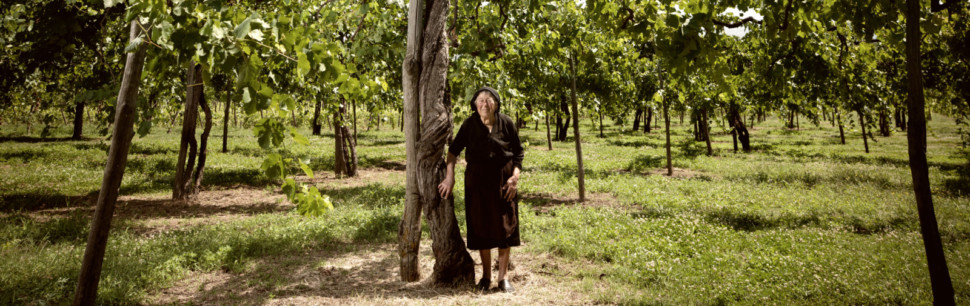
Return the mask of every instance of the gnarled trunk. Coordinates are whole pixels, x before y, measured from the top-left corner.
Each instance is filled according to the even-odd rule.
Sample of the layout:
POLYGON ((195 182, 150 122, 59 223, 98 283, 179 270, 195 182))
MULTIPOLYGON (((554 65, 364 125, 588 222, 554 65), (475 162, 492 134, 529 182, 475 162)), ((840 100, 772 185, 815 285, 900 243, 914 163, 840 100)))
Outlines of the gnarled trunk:
POLYGON ((474 262, 466 250, 464 241, 461 237, 454 211, 453 197, 441 198, 436 187, 445 176, 445 145, 452 135, 451 105, 447 89, 448 45, 445 28, 450 3, 446 0, 431 0, 422 8, 422 1, 417 0, 410 2, 407 52, 403 66, 406 120, 407 176, 406 205, 399 232, 402 275, 403 281, 417 280, 417 248, 420 237, 420 208, 424 208, 431 234, 433 251, 436 258, 430 283, 441 286, 470 285, 474 283, 474 262), (423 25, 419 20, 421 13, 428 17, 427 24, 423 25), (418 107, 420 107, 421 125, 418 131, 418 107))
MULTIPOLYGON (((173 187, 173 199, 178 200, 186 199, 196 194, 198 190, 192 180, 196 175, 193 174, 193 170, 199 174, 202 170, 200 166, 197 170, 195 166, 197 155, 200 154, 199 140, 195 139, 195 134, 198 117, 198 110, 202 102, 203 96, 202 67, 193 61, 187 70, 186 89, 187 94, 182 118, 183 120, 179 154, 176 170, 175 181, 173 187)), ((207 132, 202 135, 208 137, 207 132)))

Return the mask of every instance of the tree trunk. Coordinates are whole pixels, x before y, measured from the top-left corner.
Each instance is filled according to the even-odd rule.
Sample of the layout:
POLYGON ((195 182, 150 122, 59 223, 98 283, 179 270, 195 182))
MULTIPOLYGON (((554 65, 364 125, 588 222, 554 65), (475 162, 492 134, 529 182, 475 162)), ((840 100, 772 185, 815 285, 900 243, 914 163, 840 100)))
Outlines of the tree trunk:
POLYGON ((85 103, 81 102, 76 104, 74 112, 73 130, 72 139, 75 140, 79 140, 82 138, 83 122, 83 118, 85 103))
POLYGON ((206 100, 202 86, 200 85, 199 87, 201 107, 205 115, 205 125, 200 139, 199 158, 197 166, 193 177, 194 181, 194 186, 193 191, 198 192, 201 188, 205 164, 207 155, 207 141, 210 134, 213 120, 212 112, 206 100))
POLYGON ((339 178, 345 173, 346 167, 346 161, 344 149, 344 141, 343 124, 340 115, 340 111, 336 111, 333 116, 335 146, 334 148, 335 152, 334 157, 335 160, 334 165, 335 176, 339 178))
POLYGON ((550 128, 550 120, 548 114, 545 117, 546 128, 547 132, 547 140, 548 150, 551 151, 552 149, 552 140, 550 128))
POLYGON ((410 2, 407 51, 403 66, 406 118, 408 128, 406 132, 407 170, 406 206, 399 233, 402 277, 405 281, 417 280, 417 253, 420 236, 420 210, 423 206, 430 229, 435 262, 430 282, 435 285, 444 286, 470 285, 474 283, 474 262, 466 250, 454 212, 453 197, 441 198, 436 188, 445 175, 444 145, 452 135, 451 104, 446 84, 449 61, 445 25, 450 4, 447 0, 429 0, 422 13, 421 0, 410 2), (419 18, 421 14, 427 15, 427 25, 422 25, 419 18), (421 116, 420 131, 418 125, 419 107, 421 116))
POLYGON ((844 126, 841 120, 841 114, 839 111, 836 115, 838 124, 841 142, 842 145, 846 144, 845 138, 844 127, 844 126))
POLYGON ((598 113, 599 117, 599 137, 601 138, 605 138, 603 124, 603 116, 602 111, 601 109, 598 113))
POLYGON ((639 131, 639 129, 641 118, 641 114, 643 113, 643 109, 638 107, 635 111, 635 114, 633 122, 632 131, 637 132, 635 131, 639 131))
POLYGON ((710 130, 709 123, 710 125, 708 113, 710 108, 706 108, 702 110, 703 129, 702 132, 707 146, 708 156, 713 156, 713 151, 711 143, 710 130))
POLYGON ((879 125, 880 133, 883 137, 887 137, 891 136, 891 130, 889 126, 890 121, 889 118, 888 111, 884 109, 880 111, 879 121, 879 125))
MULTIPOLYGON (((133 126, 138 93, 146 51, 147 44, 140 44, 133 53, 128 53, 116 105, 116 111, 113 130, 113 135, 119 135, 112 138, 95 212, 91 224, 74 298, 73 305, 93 305, 96 300, 99 281, 111 222, 117 198, 127 161, 127 155, 130 148, 130 137, 122 137, 133 134, 133 126)), ((135 40, 140 34, 140 27, 134 20, 130 26, 129 41, 135 40)))
POLYGON ((663 112, 665 124, 665 132, 666 140, 665 144, 667 164, 668 176, 672 176, 673 172, 672 167, 671 140, 670 139, 670 127, 669 106, 669 102, 665 101, 663 104, 663 112))
POLYGON ((203 93, 202 76, 201 65, 196 64, 193 60, 187 70, 186 85, 186 90, 187 94, 183 114, 183 122, 181 134, 180 148, 176 170, 175 181, 173 187, 173 200, 183 200, 189 198, 197 192, 191 183, 192 173, 198 152, 198 142, 195 137, 195 133, 198 119, 198 111, 203 93))
POLYGON ((575 54, 570 54, 570 68, 572 73, 571 84, 572 112, 574 115, 573 126, 576 149, 577 164, 578 168, 577 174, 578 179, 579 202, 585 202, 584 169, 582 155, 581 139, 579 130, 578 109, 578 103, 576 95, 576 77, 577 77, 575 69, 575 54))
POLYGON ((357 128, 357 124, 356 101, 354 98, 352 101, 351 99, 352 109, 352 117, 353 123, 352 121, 353 131, 353 142, 356 143, 357 141, 357 137, 358 133, 357 128))
POLYGON ((859 114, 859 119, 862 132, 862 136, 864 141, 865 151, 867 153, 869 153, 868 138, 866 132, 866 128, 865 117, 862 111, 862 107, 860 106, 857 110, 858 116, 859 114))
POLYGON ((653 118, 653 112, 654 114, 652 107, 648 107, 646 118, 646 122, 644 126, 644 132, 646 133, 650 133, 651 131, 651 122, 653 118))
MULTIPOLYGON (((743 121, 739 111, 739 107, 735 104, 732 104, 729 110, 729 122, 734 132, 736 138, 735 142, 740 141, 741 145, 743 151, 748 152, 751 150, 750 143, 750 136, 748 131, 743 121)), ((735 143, 735 151, 737 151, 737 146, 735 143)))
POLYGON ((922 73, 920 59, 921 53, 920 49, 921 37, 919 25, 920 13, 920 1, 914 0, 906 0, 907 7, 904 11, 906 16, 906 58, 908 98, 909 130, 907 134, 910 163, 921 231, 923 237, 934 300, 936 305, 951 305, 955 304, 953 289, 939 232, 932 200, 926 155, 926 123, 923 118, 925 105, 923 93, 922 73))
POLYGON ((230 88, 228 85, 226 88, 226 95, 224 112, 223 125, 222 149, 222 153, 227 153, 227 146, 228 128, 230 112, 231 104, 231 93, 230 88))

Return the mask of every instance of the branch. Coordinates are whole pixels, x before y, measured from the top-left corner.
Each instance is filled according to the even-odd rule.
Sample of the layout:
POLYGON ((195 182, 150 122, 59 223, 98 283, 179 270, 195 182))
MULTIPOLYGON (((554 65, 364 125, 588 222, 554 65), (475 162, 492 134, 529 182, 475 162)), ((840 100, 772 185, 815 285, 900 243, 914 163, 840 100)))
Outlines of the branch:
POLYGON ((731 23, 720 21, 716 19, 712 19, 712 22, 716 25, 722 26, 728 28, 736 28, 741 26, 749 22, 753 22, 758 24, 762 24, 762 22, 763 21, 754 19, 752 16, 750 16, 735 22, 731 23))
POLYGON ((626 18, 624 20, 620 27, 620 29, 626 29, 628 25, 628 24, 634 17, 634 11, 628 7, 624 7, 624 9, 627 13, 628 14, 626 18))
POLYGON ((363 28, 365 23, 364 22, 367 15, 366 12, 360 19, 357 29, 355 31, 347 42, 348 45, 354 40, 357 35, 362 29, 363 28))

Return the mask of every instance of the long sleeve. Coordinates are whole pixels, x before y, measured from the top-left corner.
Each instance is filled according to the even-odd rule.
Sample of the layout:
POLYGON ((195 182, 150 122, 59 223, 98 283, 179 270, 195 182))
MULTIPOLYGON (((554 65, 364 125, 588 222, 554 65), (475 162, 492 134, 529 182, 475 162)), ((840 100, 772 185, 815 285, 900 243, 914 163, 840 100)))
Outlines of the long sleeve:
POLYGON ((524 151, 519 137, 518 130, 515 124, 511 119, 507 121, 508 126, 507 130, 509 134, 508 136, 509 142, 508 148, 512 153, 512 160, 513 166, 522 169, 522 162, 524 158, 524 151))
POLYGON ((461 126, 458 131, 449 148, 448 152, 457 157, 461 155, 459 154, 466 148, 468 144, 469 132, 467 126, 467 119, 461 126))

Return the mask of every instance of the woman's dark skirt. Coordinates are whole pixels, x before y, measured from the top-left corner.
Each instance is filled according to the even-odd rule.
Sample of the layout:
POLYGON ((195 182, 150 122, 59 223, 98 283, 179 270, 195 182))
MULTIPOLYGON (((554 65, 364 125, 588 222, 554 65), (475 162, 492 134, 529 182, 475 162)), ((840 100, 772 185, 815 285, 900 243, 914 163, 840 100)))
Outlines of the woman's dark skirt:
POLYGON ((495 248, 506 248, 520 245, 518 225, 518 193, 513 201, 505 201, 502 188, 513 173, 513 162, 509 161, 503 164, 479 163, 467 163, 464 181, 465 187, 465 206, 467 230, 467 239, 468 249, 479 250, 495 248))

